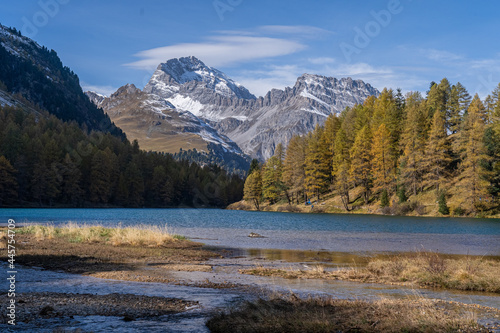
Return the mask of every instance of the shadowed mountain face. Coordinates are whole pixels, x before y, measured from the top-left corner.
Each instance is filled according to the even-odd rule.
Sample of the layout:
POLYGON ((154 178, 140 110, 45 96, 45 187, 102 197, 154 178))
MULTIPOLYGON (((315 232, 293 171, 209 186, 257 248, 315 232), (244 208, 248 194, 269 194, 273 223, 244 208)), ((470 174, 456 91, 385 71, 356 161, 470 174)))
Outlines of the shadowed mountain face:
POLYGON ((0 25, 0 88, 11 94, 20 94, 27 100, 54 115, 64 121, 76 121, 79 125, 84 125, 90 130, 97 130, 111 133, 125 139, 124 133, 110 121, 109 117, 87 99, 80 86, 78 77, 68 68, 63 65, 56 52, 41 46, 32 40, 22 36, 16 29, 10 29, 0 25))

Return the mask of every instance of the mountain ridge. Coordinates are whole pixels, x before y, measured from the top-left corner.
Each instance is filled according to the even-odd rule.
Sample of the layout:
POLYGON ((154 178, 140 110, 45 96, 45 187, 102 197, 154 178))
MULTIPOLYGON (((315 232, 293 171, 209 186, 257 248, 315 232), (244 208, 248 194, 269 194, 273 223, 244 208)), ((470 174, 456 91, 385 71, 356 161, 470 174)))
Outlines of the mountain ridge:
MULTIPOLYGON (((224 79, 228 77, 221 72, 205 65, 193 56, 188 58, 172 59, 158 66, 157 70, 145 87, 144 90, 166 99, 178 109, 188 111, 208 122, 221 133, 226 135, 238 144, 243 151, 252 157, 264 160, 272 155, 277 144, 287 142, 294 134, 304 134, 322 122, 331 113, 339 113, 346 107, 350 107, 363 102, 366 97, 373 95, 377 96, 379 91, 363 81, 350 78, 335 78, 312 74, 304 74, 298 78, 294 86, 283 89, 273 89, 264 96, 256 98, 252 95, 242 99, 235 94, 221 94, 212 86, 207 85, 205 80, 177 80, 173 85, 172 64, 183 63, 194 63, 205 66, 204 71, 210 73, 221 73, 224 79), (166 73, 165 68, 169 69, 166 73)), ((189 75, 185 73, 190 67, 183 66, 182 78, 195 77, 195 74, 189 75)))
MULTIPOLYGON (((329 114, 338 114, 346 108, 363 102, 366 97, 380 94, 378 90, 367 83, 349 78, 337 78, 305 73, 298 77, 294 85, 283 89, 273 89, 263 96, 256 97, 240 84, 235 82, 222 72, 205 64, 194 56, 171 59, 159 65, 141 93, 147 94, 151 100, 162 101, 170 106, 171 112, 188 113, 237 145, 245 154, 263 161, 269 158, 278 144, 288 142, 292 136, 309 132, 318 124, 322 124, 329 114)), ((89 92, 89 98, 102 107, 103 97, 89 92)), ((104 108, 106 112, 113 109, 108 103, 104 108)))

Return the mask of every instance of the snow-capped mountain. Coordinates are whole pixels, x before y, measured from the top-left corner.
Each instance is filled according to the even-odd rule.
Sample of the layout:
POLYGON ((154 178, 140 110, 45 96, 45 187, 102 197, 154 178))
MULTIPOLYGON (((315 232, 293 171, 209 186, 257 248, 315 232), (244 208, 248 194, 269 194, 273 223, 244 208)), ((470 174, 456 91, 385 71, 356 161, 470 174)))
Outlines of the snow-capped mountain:
POLYGON ((360 80, 353 80, 349 78, 338 79, 316 75, 305 74, 297 79, 296 83, 292 88, 288 87, 283 90, 273 89, 263 97, 251 103, 247 109, 243 109, 236 106, 224 109, 225 118, 218 122, 215 127, 232 139, 247 153, 262 160, 268 158, 273 155, 275 147, 279 143, 287 144, 291 137, 298 134, 304 134, 312 130, 318 123, 322 124, 330 114, 337 114, 346 108, 362 102, 369 96, 379 94, 378 90, 360 80))
POLYGON ((200 113, 204 105, 216 104, 222 99, 250 99, 255 100, 255 96, 250 93, 247 89, 230 79, 223 73, 206 65, 195 57, 185 57, 178 59, 172 59, 164 63, 160 64, 150 80, 144 89, 145 92, 157 95, 168 100, 178 108, 189 111, 195 115, 209 118, 210 114, 200 113))
MULTIPOLYGON (((209 67, 195 57, 187 57, 169 60, 165 63, 160 64, 148 83, 142 91, 130 86, 123 87, 109 98, 90 93, 88 95, 91 100, 106 111, 117 125, 124 129, 130 138, 140 137, 131 133, 145 130, 142 125, 134 129, 117 117, 125 111, 129 120, 131 111, 139 124, 144 122, 140 115, 150 114, 160 118, 168 113, 170 118, 163 118, 162 128, 169 128, 169 139, 177 142, 176 148, 189 149, 192 142, 184 139, 176 140, 175 136, 181 137, 187 133, 198 136, 202 140, 216 144, 237 154, 241 153, 234 143, 245 153, 262 161, 273 155, 277 143, 287 144, 291 137, 298 134, 304 134, 313 129, 318 123, 322 124, 328 115, 340 113, 344 109, 363 102, 368 96, 379 94, 378 90, 360 80, 345 78, 339 79, 317 75, 305 74, 299 77, 293 87, 288 87, 283 90, 273 89, 264 96, 257 98, 241 85, 235 82, 219 70, 209 67), (123 96, 123 89, 130 92, 123 96)), ((155 127, 150 123, 145 132, 150 133, 155 127)))
POLYGON ((240 146, 245 153, 263 160, 272 156, 275 146, 280 142, 286 144, 293 135, 305 133, 313 129, 317 123, 322 123, 330 113, 340 113, 344 108, 363 102, 366 97, 380 94, 376 89, 360 80, 353 80, 349 78, 338 79, 324 76, 305 74, 298 78, 294 87, 283 90, 273 89, 263 97, 257 98, 246 89, 229 78, 223 73, 206 65, 194 57, 173 59, 159 66, 144 89, 145 92, 157 95, 169 101, 179 110, 188 111, 210 123, 221 133, 226 135, 240 146))

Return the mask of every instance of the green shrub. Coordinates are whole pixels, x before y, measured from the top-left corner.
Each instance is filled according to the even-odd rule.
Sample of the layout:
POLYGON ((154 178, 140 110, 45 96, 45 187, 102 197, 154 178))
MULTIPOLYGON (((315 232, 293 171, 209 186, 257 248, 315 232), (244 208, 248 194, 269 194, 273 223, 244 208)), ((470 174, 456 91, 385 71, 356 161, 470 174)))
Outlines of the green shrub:
POLYGON ((455 207, 453 210, 453 215, 457 216, 461 216, 465 215, 465 210, 463 208, 459 207, 455 207))
POLYGON ((438 201, 439 207, 438 212, 443 215, 448 215, 450 211, 449 212, 449 208, 447 205, 446 197, 444 193, 441 193, 439 196, 438 201))
POLYGON ((382 192, 381 196, 381 200, 380 207, 384 208, 385 207, 389 206, 389 199, 388 195, 387 190, 384 189, 382 192))
POLYGON ((406 194, 406 190, 405 186, 401 186, 398 188, 397 195, 400 203, 405 203, 408 199, 407 195, 406 194))

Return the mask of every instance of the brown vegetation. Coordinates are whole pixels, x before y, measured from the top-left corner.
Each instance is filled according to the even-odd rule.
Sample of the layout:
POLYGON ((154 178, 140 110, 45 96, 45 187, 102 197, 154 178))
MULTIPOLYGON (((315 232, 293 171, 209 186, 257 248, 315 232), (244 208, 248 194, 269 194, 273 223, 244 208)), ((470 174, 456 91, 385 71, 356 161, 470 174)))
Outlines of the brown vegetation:
POLYGON ((306 300, 299 300, 293 293, 290 297, 267 300, 260 299, 254 302, 246 302, 239 308, 232 310, 228 313, 220 313, 211 318, 206 324, 212 332, 349 332, 487 332, 487 329, 477 324, 472 311, 463 308, 453 307, 442 302, 436 302, 420 298, 401 300, 381 300, 373 302, 357 300, 343 300, 328 298, 313 298, 306 300))
POLYGON ((330 271, 326 270, 321 266, 316 266, 308 270, 287 270, 259 267, 240 271, 243 273, 264 276, 276 276, 291 279, 299 278, 310 279, 321 279, 346 280, 373 283, 385 283, 411 285, 413 286, 487 292, 500 293, 500 261, 468 256, 458 259, 445 258, 437 253, 427 252, 417 252, 412 254, 400 255, 388 259, 378 258, 373 259, 364 267, 353 267, 330 271))
POLYGON ((197 264, 201 270, 206 271, 208 267, 203 263, 208 259, 219 255, 216 253, 202 249, 202 244, 183 239, 183 237, 170 235, 162 228, 106 228, 99 226, 79 226, 71 224, 64 227, 42 226, 30 226, 16 229, 16 263, 31 266, 35 266, 53 270, 61 270, 72 273, 92 275, 97 277, 147 282, 173 282, 167 272, 171 270, 196 270, 197 264))

